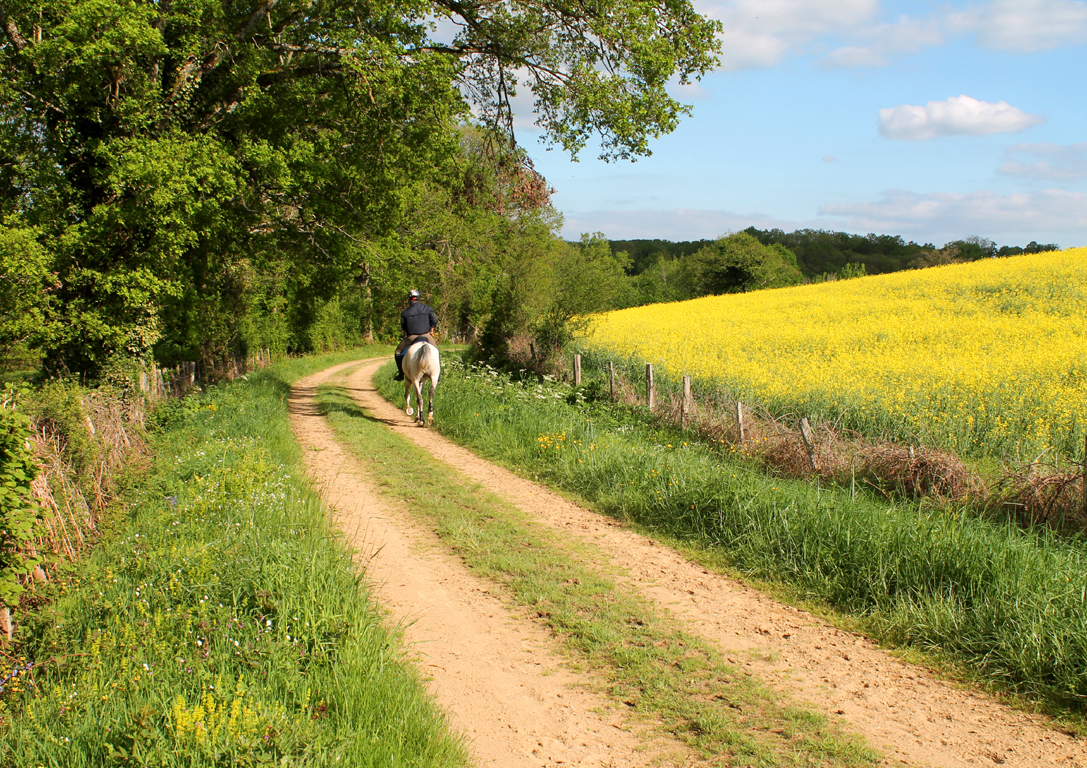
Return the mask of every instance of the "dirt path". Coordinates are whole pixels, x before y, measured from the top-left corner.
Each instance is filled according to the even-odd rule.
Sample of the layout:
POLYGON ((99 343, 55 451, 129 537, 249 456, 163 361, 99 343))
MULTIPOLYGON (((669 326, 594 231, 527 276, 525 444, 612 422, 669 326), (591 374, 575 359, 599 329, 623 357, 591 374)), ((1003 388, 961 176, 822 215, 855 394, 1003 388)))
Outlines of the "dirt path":
MULTIPOLYGON (((304 451, 307 468, 336 514, 336 522, 353 543, 363 561, 376 599, 404 629, 406 640, 456 730, 466 735, 478 765, 501 767, 575 766, 616 768, 647 765, 658 755, 678 748, 664 743, 649 751, 614 712, 607 716, 608 702, 585 691, 584 681, 564 666, 555 642, 544 629, 511 609, 496 596, 493 584, 472 574, 458 559, 447 553, 435 536, 402 516, 391 513, 354 462, 335 441, 329 426, 317 411, 313 400, 318 386, 339 371, 356 364, 348 362, 302 380, 293 387, 290 402, 292 427, 304 451)), ((389 426, 407 424, 407 417, 393 409, 389 426)))
MULTIPOLYGON (((734 662, 764 681, 832 718, 841 718, 888 756, 888 760, 938 768, 966 766, 1087 766, 1087 744, 1044 725, 1043 720, 1008 709, 990 698, 932 679, 924 670, 899 662, 861 637, 835 629, 809 614, 777 603, 751 589, 694 565, 673 551, 481 459, 430 430, 414 427, 399 409, 386 402, 373 389, 370 376, 383 360, 362 365, 348 380, 351 393, 364 408, 476 482, 530 512, 543 523, 590 541, 627 572, 629 586, 674 612, 688 630, 712 641, 734 662)), ((557 674, 563 672, 548 640, 534 635, 517 646, 501 641, 500 654, 512 648, 523 654, 504 664, 517 672, 536 662, 557 674)), ((464 596, 475 606, 488 588, 461 568, 462 576, 449 571, 441 584, 451 597, 464 596)), ((468 723, 456 723, 467 733, 476 734, 481 727, 462 703, 446 703, 443 685, 463 686, 459 672, 447 683, 432 669, 442 705, 468 723)), ((466 659, 465 674, 487 663, 469 656, 465 643, 489 644, 458 626, 447 651, 466 659)), ((357 505, 376 508, 376 501, 355 495, 366 489, 342 485, 350 473, 340 472, 329 486, 330 498, 360 499, 357 505)), ((492 597, 490 619, 503 630, 533 632, 492 597)), ((617 752, 599 742, 612 762, 588 762, 572 756, 575 765, 639 765, 647 759, 643 754, 617 752)), ((419 617, 431 609, 423 594, 417 602, 410 590, 400 597, 400 609, 419 617)), ((324 446, 318 463, 327 470, 348 465, 342 457, 330 462, 332 448, 324 446)), ((563 687, 561 700, 569 717, 582 722, 583 714, 574 714, 573 692, 563 687)), ((500 706, 510 732, 518 732, 517 713, 500 706)), ((513 678, 493 684, 516 686, 532 685, 513 678)), ((426 653, 437 653, 442 640, 436 637, 426 653)), ((375 537, 374 521, 359 529, 375 537)), ((304 408, 303 389, 296 388, 299 408, 304 408)), ((408 534, 416 542, 426 537, 417 532, 408 534)), ((303 446, 313 441, 301 431, 303 446)), ((506 732, 490 733, 501 742, 506 732)), ((481 754, 482 764, 493 759, 481 754)), ((516 765, 498 760, 494 765, 516 765)), ((433 552, 427 558, 444 559, 433 552)))

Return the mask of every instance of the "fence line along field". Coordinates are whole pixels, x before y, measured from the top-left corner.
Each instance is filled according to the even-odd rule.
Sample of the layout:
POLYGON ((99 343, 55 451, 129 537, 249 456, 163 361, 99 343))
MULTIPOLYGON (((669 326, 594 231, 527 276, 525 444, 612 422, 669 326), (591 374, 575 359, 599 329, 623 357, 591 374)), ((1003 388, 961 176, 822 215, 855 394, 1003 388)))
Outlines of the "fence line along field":
POLYGON ((584 342, 635 361, 654 362, 672 375, 693 374, 702 385, 726 390, 739 399, 762 403, 774 413, 792 412, 841 423, 869 435, 951 450, 965 457, 1034 460, 1040 453, 1082 460, 1087 404, 1087 329, 1081 319, 1087 314, 1087 248, 1072 249, 789 288, 718 296, 611 312, 596 318, 584 342))

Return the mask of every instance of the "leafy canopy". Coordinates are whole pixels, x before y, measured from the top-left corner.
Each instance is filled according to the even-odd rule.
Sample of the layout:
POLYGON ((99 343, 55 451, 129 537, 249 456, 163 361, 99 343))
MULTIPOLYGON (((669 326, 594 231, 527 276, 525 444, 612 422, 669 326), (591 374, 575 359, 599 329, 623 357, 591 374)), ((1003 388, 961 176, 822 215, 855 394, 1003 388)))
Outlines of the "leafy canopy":
MULTIPOLYGON (((511 101, 520 81, 534 96, 540 124, 551 142, 576 155, 595 133, 606 158, 647 155, 649 139, 671 130, 688 109, 667 95, 666 84, 700 76, 713 62, 717 24, 697 16, 688 0, 598 0, 589 4, 540 0, 259 0, 250 4, 216 0, 0 0, 0 239, 11 244, 33 239, 48 253, 47 273, 57 279, 39 336, 52 367, 93 372, 115 355, 161 358, 222 355, 273 338, 301 339, 318 306, 352 283, 372 284, 369 263, 403 264, 403 233, 414 228, 407 219, 422 189, 440 189, 450 211, 495 207, 473 193, 480 164, 501 168, 506 188, 522 189, 521 201, 541 206, 540 183, 513 142, 511 101), (465 122, 477 122, 488 152, 472 155, 462 142, 465 122)), ((516 217, 515 205, 499 212, 516 217)))

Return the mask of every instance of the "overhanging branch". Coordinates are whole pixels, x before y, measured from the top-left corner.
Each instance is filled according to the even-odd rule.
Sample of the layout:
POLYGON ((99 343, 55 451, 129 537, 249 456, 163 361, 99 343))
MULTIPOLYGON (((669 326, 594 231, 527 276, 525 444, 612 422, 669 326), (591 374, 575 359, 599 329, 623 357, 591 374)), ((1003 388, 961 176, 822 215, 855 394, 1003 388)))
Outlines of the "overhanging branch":
POLYGON ((8 15, 5 4, 0 3, 0 26, 3 26, 6 37, 16 50, 20 52, 26 48, 27 44, 26 40, 21 34, 16 24, 8 15))

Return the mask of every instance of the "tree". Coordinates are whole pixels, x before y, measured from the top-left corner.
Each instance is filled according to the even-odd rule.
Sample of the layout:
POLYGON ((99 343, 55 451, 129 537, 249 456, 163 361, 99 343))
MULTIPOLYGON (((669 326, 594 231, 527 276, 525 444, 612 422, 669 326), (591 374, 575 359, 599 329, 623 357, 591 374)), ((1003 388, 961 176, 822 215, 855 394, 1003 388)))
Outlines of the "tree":
POLYGON ((615 308, 627 284, 626 269, 630 262, 623 253, 614 254, 607 240, 600 234, 583 236, 579 243, 566 243, 550 235, 551 227, 538 224, 534 238, 530 229, 519 232, 506 256, 504 268, 497 282, 492 309, 478 346, 484 356, 518 368, 542 371, 550 367, 558 353, 584 328, 590 314, 615 308))
POLYGON ((1042 244, 1032 240, 1025 247, 1011 246, 1001 246, 995 255, 1002 257, 1023 254, 1030 254, 1050 252, 1060 250, 1060 246, 1056 243, 1042 244))
POLYGON ((47 253, 37 240, 35 230, 21 227, 0 227, 0 358, 9 353, 18 345, 26 343, 40 330, 51 289, 47 253))
POLYGON ((944 251, 955 249, 958 260, 967 262, 979 260, 985 258, 995 258, 998 253, 998 248, 992 240, 978 236, 971 236, 965 239, 950 242, 944 245, 944 251))
POLYGON ((766 247, 748 232, 739 232, 720 238, 712 244, 700 250, 694 257, 697 267, 697 295, 733 293, 799 284, 803 279, 794 256, 786 247, 776 243, 766 247))
POLYGON ((590 314, 613 308, 626 283, 626 270, 630 262, 624 253, 614 254, 602 233, 586 235, 576 244, 565 244, 557 253, 550 271, 550 286, 546 292, 547 300, 533 325, 537 346, 547 355, 558 353, 577 333, 585 328, 590 314))
POLYGON ((690 255, 677 258, 669 258, 661 254, 654 262, 630 280, 631 287, 626 304, 632 306, 685 300, 697 296, 693 274, 694 259, 690 255))
POLYGON ((264 0, 250 5, 201 0, 179 3, 138 0, 0 0, 0 185, 0 227, 19 219, 36 232, 60 284, 42 333, 49 365, 92 373, 114 355, 148 357, 239 352, 262 327, 282 337, 284 325, 253 322, 252 314, 279 308, 287 315, 287 336, 297 345, 322 305, 350 284, 367 291, 404 261, 405 223, 417 185, 450 190, 450 204, 469 205, 470 169, 479 165, 462 143, 464 124, 475 119, 486 137, 483 160, 539 204, 542 184, 513 144, 511 100, 521 77, 535 96, 540 122, 551 142, 576 155, 595 132, 608 159, 648 154, 648 140, 672 129, 687 109, 666 94, 667 82, 698 77, 712 65, 717 24, 698 17, 687 0, 605 0, 587 5, 483 0, 388 0, 374 5, 353 0, 264 0), (434 38, 434 20, 448 20, 459 30, 450 41, 434 38))
POLYGON ((864 263, 860 263, 850 262, 841 269, 838 274, 838 278, 842 280, 852 279, 859 277, 863 277, 867 275, 867 271, 864 263))

